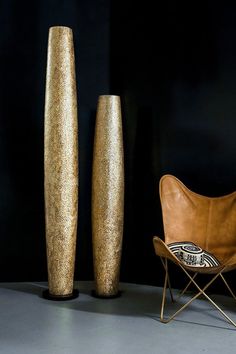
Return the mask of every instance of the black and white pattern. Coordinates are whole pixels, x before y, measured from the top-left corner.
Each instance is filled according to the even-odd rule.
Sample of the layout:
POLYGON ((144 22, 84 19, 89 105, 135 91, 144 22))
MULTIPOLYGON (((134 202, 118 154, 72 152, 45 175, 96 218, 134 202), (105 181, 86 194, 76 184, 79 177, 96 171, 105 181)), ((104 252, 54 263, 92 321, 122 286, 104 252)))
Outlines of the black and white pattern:
POLYGON ((191 242, 184 241, 182 242, 178 242, 172 243, 168 245, 169 249, 174 253, 176 257, 186 265, 188 266, 199 267, 215 267, 220 265, 220 263, 216 258, 215 256, 204 250, 195 244, 191 242))

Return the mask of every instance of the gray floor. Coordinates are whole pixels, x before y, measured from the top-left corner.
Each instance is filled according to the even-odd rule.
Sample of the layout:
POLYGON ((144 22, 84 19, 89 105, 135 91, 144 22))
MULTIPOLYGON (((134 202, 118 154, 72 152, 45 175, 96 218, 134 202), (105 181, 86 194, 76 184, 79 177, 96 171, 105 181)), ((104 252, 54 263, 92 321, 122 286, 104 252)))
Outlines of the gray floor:
MULTIPOLYGON (((236 345, 236 331, 232 325, 228 324, 219 312, 213 308, 210 303, 202 299, 194 301, 190 308, 182 313, 177 319, 168 324, 162 324, 159 320, 159 312, 161 297, 161 289, 156 287, 130 284, 121 284, 122 298, 107 300, 96 299, 90 296, 90 292, 93 287, 92 282, 79 282, 80 297, 68 302, 55 302, 46 300, 40 297, 42 290, 46 285, 42 283, 0 283, 0 354, 11 354, 72 354, 76 353, 95 354, 126 354, 199 353, 234 353, 236 345)), ((229 315, 236 321, 236 304, 232 298, 221 296, 214 296, 215 300, 224 307, 229 315)))

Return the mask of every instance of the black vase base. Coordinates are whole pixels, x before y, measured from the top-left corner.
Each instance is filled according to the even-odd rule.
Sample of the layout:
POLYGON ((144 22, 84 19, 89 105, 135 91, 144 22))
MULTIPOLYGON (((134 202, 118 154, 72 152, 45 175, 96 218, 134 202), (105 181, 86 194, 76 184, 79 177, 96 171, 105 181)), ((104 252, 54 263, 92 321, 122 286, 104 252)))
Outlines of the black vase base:
POLYGON ((42 292, 42 297, 45 299, 55 301, 65 301, 74 299, 78 297, 79 295, 79 291, 76 289, 74 289, 72 293, 67 295, 54 295, 50 294, 49 290, 47 289, 42 292))
POLYGON ((122 292, 120 291, 119 290, 116 294, 110 295, 101 295, 97 294, 97 293, 94 289, 93 291, 92 289, 91 294, 94 298, 105 299, 113 299, 121 297, 122 292))

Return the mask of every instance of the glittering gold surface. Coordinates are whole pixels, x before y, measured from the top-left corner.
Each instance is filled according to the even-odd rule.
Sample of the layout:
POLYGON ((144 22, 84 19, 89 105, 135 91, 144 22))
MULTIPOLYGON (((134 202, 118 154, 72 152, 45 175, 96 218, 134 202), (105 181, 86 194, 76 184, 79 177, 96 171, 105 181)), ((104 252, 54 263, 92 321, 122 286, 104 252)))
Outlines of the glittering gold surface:
POLYGON ((92 232, 94 267, 95 282, 97 295, 102 296, 112 296, 117 294, 119 285, 119 277, 123 232, 124 183, 124 170, 123 147, 122 126, 120 100, 118 96, 107 96, 99 96, 97 111, 94 147, 93 167, 92 186, 92 232))
POLYGON ((45 108, 45 152, 44 156, 45 176, 45 201, 46 235, 48 270, 49 292, 53 295, 67 295, 72 293, 73 289, 73 283, 77 226, 78 192, 78 138, 77 115, 77 104, 75 74, 73 42, 72 29, 65 27, 52 27, 49 32, 45 108))

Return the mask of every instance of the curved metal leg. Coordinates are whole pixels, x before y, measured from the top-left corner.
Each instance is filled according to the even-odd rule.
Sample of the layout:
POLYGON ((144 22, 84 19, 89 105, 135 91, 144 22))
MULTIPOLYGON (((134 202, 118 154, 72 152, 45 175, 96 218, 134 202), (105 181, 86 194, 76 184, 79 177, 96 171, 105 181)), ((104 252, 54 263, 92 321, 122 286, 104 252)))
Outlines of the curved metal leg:
POLYGON ((192 298, 173 314, 168 318, 164 318, 164 311, 166 300, 166 290, 168 282, 169 277, 168 272, 167 260, 165 257, 165 262, 162 260, 165 270, 165 278, 162 297, 161 310, 160 318, 161 322, 166 323, 170 322, 173 319, 180 313, 189 305, 196 299, 201 295, 204 295, 206 299, 208 299, 215 308, 234 326, 236 327, 236 323, 213 301, 205 292, 210 285, 219 277, 221 277, 224 282, 234 298, 236 298, 222 274, 222 271, 218 273, 201 289, 194 279, 196 276, 196 274, 192 277, 186 270, 183 266, 179 265, 180 267, 188 277, 190 281, 182 292, 181 295, 184 293, 191 283, 193 283, 199 291, 196 295, 192 297, 192 298))
POLYGON ((168 259, 166 258, 165 257, 163 261, 163 258, 161 258, 162 263, 166 273, 165 273, 167 277, 167 282, 170 294, 171 300, 173 302, 175 301, 174 298, 171 285, 170 280, 168 269, 168 259))
POLYGON ((224 274, 220 274, 221 277, 227 288, 234 299, 236 300, 236 296, 230 287, 228 283, 223 275, 224 274))
MULTIPOLYGON (((192 280, 190 280, 186 286, 181 292, 178 296, 177 300, 181 298, 187 290, 191 284, 192 282, 192 280)), ((199 273, 194 273, 193 277, 191 278, 195 279, 198 274, 199 273)))

